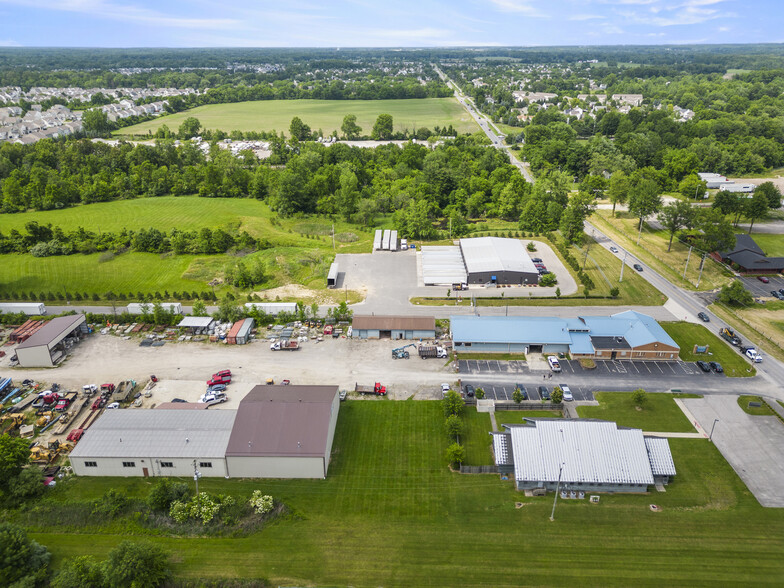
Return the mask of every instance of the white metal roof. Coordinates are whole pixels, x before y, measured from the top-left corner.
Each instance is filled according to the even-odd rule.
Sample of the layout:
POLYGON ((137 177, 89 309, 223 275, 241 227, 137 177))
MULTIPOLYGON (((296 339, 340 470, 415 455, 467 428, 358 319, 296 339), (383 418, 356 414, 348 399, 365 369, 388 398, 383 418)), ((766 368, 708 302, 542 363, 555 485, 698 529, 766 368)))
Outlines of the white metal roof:
POLYGON ((141 458, 176 457, 193 458, 206 457, 223 458, 225 454, 237 411, 220 409, 187 411, 173 410, 144 410, 119 409, 107 411, 94 422, 72 452, 71 457, 118 457, 141 458))
POLYGON ((496 465, 508 465, 511 463, 509 447, 510 439, 510 435, 507 433, 492 433, 494 454, 495 455, 496 465))
POLYGON ((287 303, 283 302, 279 303, 275 302, 276 303, 246 303, 245 307, 255 307, 267 314, 276 315, 282 312, 286 312, 293 313, 297 312, 297 306, 295 302, 287 303))
POLYGON ((214 319, 210 317, 202 317, 190 316, 184 318, 178 323, 177 327, 204 328, 209 327, 214 321, 214 319))
POLYGON ((479 237, 481 238, 460 239, 460 245, 466 268, 469 274, 478 272, 507 271, 531 273, 537 274, 539 273, 520 240, 495 237, 479 237))
POLYGON ((376 250, 380 250, 382 247, 382 235, 383 233, 381 229, 377 229, 375 232, 373 249, 376 250))
POLYGON ((558 482, 559 468, 563 464, 561 483, 643 484, 648 485, 653 484, 653 473, 641 429, 619 429, 615 422, 580 420, 542 420, 531 420, 532 425, 510 427, 515 473, 517 481, 558 482))
POLYGON ((649 437, 645 436, 644 440, 648 452, 649 460, 652 470, 653 476, 674 476, 676 472, 668 441, 666 438, 649 437))
POLYGON ((455 283, 467 283, 467 275, 460 248, 456 246, 423 246, 421 254, 423 277, 425 285, 451 285, 455 283))

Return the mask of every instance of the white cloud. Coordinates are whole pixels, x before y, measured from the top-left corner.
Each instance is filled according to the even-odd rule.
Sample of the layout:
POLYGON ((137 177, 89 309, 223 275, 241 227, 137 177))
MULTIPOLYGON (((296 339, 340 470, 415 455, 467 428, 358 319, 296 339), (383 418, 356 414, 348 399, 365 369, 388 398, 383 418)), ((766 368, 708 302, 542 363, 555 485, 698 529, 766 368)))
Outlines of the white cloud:
POLYGON ((242 23, 238 20, 215 18, 189 18, 169 15, 143 7, 127 4, 117 4, 101 0, 62 0, 58 1, 44 0, 0 0, 0 3, 24 6, 50 12, 59 11, 77 13, 109 19, 146 24, 146 25, 192 29, 226 29, 238 26, 242 23))
POLYGON ((22 45, 21 44, 11 39, 0 39, 0 47, 19 47, 22 45))
POLYGON ((573 21, 582 21, 595 20, 606 19, 607 17, 602 15, 590 14, 576 14, 568 17, 568 20, 573 21))
POLYGON ((533 17, 540 17, 545 16, 534 6, 532 6, 532 0, 489 0, 498 10, 502 12, 522 14, 533 17))

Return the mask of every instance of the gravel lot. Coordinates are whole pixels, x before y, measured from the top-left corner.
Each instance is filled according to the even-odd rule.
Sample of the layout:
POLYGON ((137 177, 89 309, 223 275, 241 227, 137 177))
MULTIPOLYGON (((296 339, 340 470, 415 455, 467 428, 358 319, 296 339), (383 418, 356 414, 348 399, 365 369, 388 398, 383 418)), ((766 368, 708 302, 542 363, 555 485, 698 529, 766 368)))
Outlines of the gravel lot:
POLYGON ((118 336, 96 333, 76 347, 69 358, 56 369, 11 369, 1 366, 4 373, 19 381, 28 378, 43 382, 56 382, 69 387, 80 387, 87 383, 118 382, 128 378, 144 383, 154 373, 160 380, 153 393, 153 398, 144 404, 168 401, 176 397, 195 402, 206 388, 206 380, 215 372, 222 369, 231 369, 234 380, 227 390, 230 401, 219 406, 234 409, 240 398, 256 384, 263 384, 270 376, 277 382, 289 378, 293 384, 338 384, 340 388, 353 390, 355 383, 370 385, 377 381, 387 386, 391 398, 400 399, 413 395, 417 398, 440 398, 440 383, 457 381, 453 366, 446 367, 441 360, 422 360, 413 354, 410 360, 392 360, 391 349, 396 346, 392 341, 338 339, 304 343, 298 352, 272 352, 264 340, 241 346, 190 342, 172 343, 156 348, 140 347, 138 338, 125 340, 118 336))

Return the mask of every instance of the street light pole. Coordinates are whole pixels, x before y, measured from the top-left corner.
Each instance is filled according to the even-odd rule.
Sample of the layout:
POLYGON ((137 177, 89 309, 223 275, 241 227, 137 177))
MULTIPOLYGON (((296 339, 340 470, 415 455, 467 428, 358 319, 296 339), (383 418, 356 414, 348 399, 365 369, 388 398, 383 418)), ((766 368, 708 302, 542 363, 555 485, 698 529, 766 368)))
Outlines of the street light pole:
POLYGON ((620 283, 622 282, 624 270, 626 264, 626 260, 628 252, 624 250, 624 256, 620 273, 619 282, 620 283))
POLYGON ((553 506, 550 518, 550 522, 554 521, 554 515, 558 497, 563 468, 564 464, 561 462, 559 469, 559 475, 556 488, 554 499, 553 506))
POLYGON ((720 421, 719 420, 718 418, 715 418, 713 422, 713 423, 709 437, 709 441, 712 442, 712 437, 716 423, 720 421))
POLYGON ((196 496, 200 495, 199 494, 198 485, 199 478, 201 477, 201 474, 197 467, 197 461, 194 459, 193 461, 194 475, 193 477, 195 482, 196 492, 196 496))
POLYGON ((704 266, 705 260, 707 254, 703 254, 701 262, 699 274, 697 282, 695 287, 698 288, 701 281, 701 278, 704 266))

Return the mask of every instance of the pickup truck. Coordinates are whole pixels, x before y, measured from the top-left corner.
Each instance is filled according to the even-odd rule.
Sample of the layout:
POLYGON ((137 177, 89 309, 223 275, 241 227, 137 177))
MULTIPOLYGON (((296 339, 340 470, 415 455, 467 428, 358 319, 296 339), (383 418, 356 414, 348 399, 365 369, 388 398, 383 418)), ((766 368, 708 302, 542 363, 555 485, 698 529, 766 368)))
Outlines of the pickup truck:
POLYGON ((754 347, 741 347, 740 350, 742 353, 754 363, 760 363, 763 361, 762 357, 754 347))
POLYGON ((298 341, 288 340, 282 340, 271 343, 270 349, 274 351, 283 350, 296 350, 300 349, 298 341))
POLYGON ((77 395, 76 392, 69 392, 59 399, 54 409, 56 411, 60 412, 64 412, 70 405, 75 399, 77 395))
POLYGON ((381 384, 377 382, 372 386, 361 386, 357 383, 355 386, 355 392, 362 394, 372 394, 380 396, 385 396, 387 393, 386 387, 381 385, 381 384))

